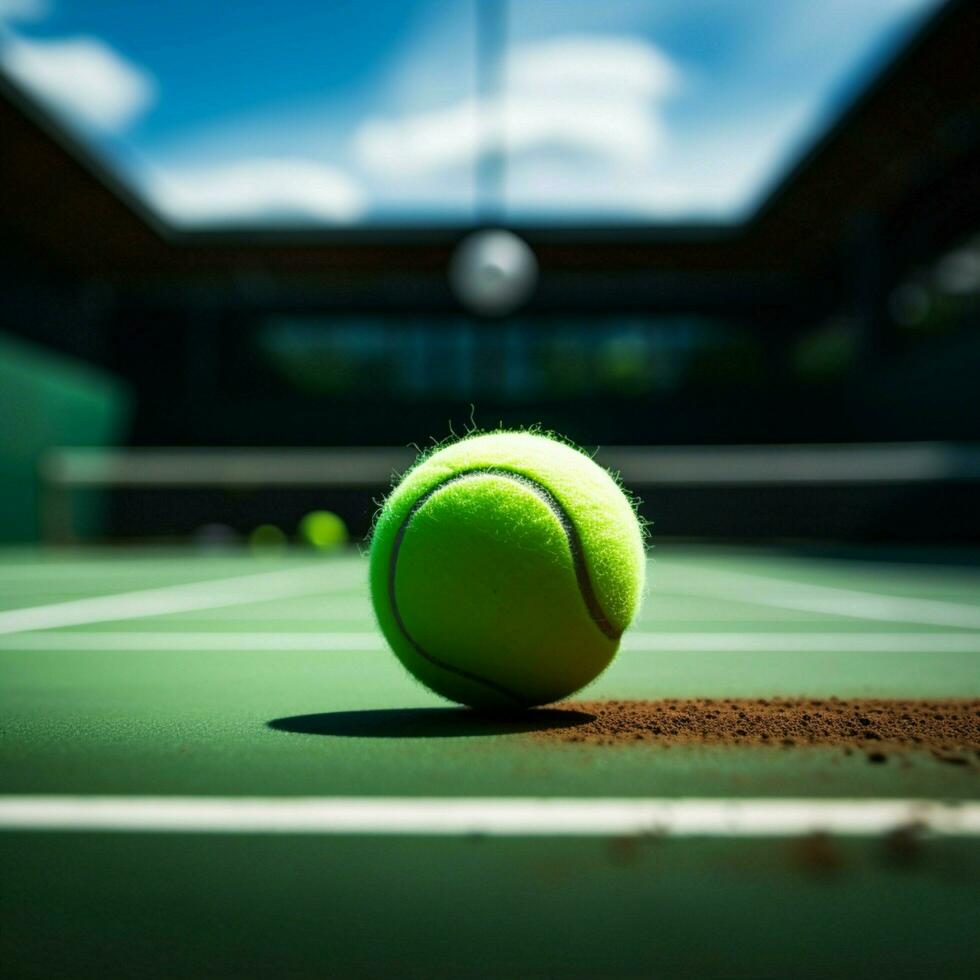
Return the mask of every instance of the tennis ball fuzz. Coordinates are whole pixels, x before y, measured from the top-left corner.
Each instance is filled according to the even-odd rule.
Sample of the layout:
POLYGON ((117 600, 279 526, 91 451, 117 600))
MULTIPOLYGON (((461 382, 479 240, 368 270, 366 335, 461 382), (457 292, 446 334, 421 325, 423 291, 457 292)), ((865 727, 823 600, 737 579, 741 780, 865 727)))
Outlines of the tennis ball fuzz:
POLYGON ((643 533, 631 504, 612 477, 583 453, 551 438, 527 432, 496 432, 463 438, 422 459, 404 477, 385 502, 374 529, 370 552, 370 580, 374 608, 383 634, 402 664, 423 684, 449 700, 479 708, 510 709, 548 703, 567 696, 592 681, 613 660, 622 634, 638 609, 644 586, 645 561, 643 533))

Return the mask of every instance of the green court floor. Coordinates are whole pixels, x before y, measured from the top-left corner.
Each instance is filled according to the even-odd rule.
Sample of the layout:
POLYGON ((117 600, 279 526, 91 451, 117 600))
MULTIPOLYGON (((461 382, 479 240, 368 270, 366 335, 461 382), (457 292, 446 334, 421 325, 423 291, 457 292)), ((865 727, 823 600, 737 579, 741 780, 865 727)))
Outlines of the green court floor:
MULTIPOLYGON (((971 975, 980 953, 980 832, 870 834, 863 831, 641 834, 401 831, 396 801, 669 801, 741 801, 752 814, 772 801, 840 801, 860 816, 876 801, 933 801, 974 808, 980 791, 980 765, 950 766, 923 752, 879 765, 827 748, 605 746, 542 742, 532 729, 565 722, 544 710, 522 719, 483 718, 442 704, 407 677, 374 631, 361 557, 120 550, 42 553, 24 550, 0 556, 0 961, 10 976, 682 976, 971 975), (251 800, 377 800, 377 815, 392 801, 392 828, 372 831, 241 829, 234 815, 251 800), (101 796, 125 806, 159 795, 187 802, 219 801, 228 820, 207 829, 71 825, 78 806, 101 796), (3 815, 28 798, 60 807, 56 830, 3 815)), ((817 556, 787 551, 725 551, 663 545, 651 563, 649 600, 613 666, 582 695, 590 700, 701 696, 980 697, 980 570, 934 555, 899 561, 877 555, 817 556)))

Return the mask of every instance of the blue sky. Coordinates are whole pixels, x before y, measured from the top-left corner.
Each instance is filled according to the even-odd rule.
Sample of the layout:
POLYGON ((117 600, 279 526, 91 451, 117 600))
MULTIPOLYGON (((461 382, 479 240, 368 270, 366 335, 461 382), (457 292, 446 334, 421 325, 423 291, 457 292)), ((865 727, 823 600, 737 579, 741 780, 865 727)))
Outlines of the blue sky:
POLYGON ((476 165, 490 146, 503 146, 506 171, 503 199, 495 209, 501 220, 539 222, 737 221, 748 215, 778 178, 905 41, 939 0, 524 0, 507 7, 507 46, 500 92, 481 101, 475 85, 476 15, 473 0, 332 0, 210 0, 154 2, 111 0, 0 0, 0 67, 59 116, 165 217, 178 225, 291 223, 325 225, 473 222, 477 213, 476 165))

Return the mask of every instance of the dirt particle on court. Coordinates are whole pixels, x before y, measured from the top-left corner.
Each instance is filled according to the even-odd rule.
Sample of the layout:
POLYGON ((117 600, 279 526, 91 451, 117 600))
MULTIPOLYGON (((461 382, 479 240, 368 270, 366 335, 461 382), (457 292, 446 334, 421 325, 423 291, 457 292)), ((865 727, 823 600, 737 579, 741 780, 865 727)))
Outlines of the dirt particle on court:
POLYGON ((793 863, 803 871, 822 876, 831 875, 844 869, 845 862, 836 842, 830 835, 822 832, 815 832, 788 842, 793 863))
POLYGON ((870 763, 881 765, 897 752, 922 751, 949 765, 977 769, 980 749, 980 699, 919 700, 770 698, 766 699, 668 699, 660 700, 565 702, 558 707, 592 716, 589 720, 571 727, 550 727, 535 731, 533 738, 549 741, 610 745, 656 744, 663 747, 678 744, 768 745, 792 752, 811 746, 834 746, 849 754, 858 749, 870 763))
POLYGON ((925 853, 924 841, 925 827, 917 824, 913 824, 897 828, 884 836, 881 841, 881 859, 885 865, 896 868, 910 868, 920 863, 925 853))

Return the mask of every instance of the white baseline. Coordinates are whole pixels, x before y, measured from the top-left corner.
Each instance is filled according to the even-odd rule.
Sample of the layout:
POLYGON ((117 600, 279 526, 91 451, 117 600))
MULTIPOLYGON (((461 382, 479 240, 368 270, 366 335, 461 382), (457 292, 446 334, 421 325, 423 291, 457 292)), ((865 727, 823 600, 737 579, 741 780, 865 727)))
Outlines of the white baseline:
MULTIPOLYGON (((266 651, 380 652, 388 648, 380 633, 373 631, 344 632, 324 631, 287 632, 119 631, 74 631, 65 630, 15 633, 0 637, 0 651, 96 652, 183 651, 266 651)), ((742 633, 708 632, 703 633, 631 631, 624 636, 623 651, 628 653, 689 652, 747 653, 758 652, 980 654, 980 632, 815 632, 791 633, 747 632, 742 633)))
POLYGON ((0 830, 145 832, 160 833, 393 835, 593 836, 654 834, 687 837, 793 837, 817 832, 853 836, 877 835, 912 827, 935 834, 972 837, 980 835, 980 803, 953 803, 908 799, 881 800, 733 799, 443 798, 361 797, 291 798, 14 796, 0 797, 0 830))

